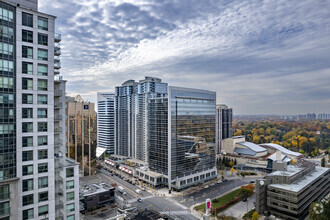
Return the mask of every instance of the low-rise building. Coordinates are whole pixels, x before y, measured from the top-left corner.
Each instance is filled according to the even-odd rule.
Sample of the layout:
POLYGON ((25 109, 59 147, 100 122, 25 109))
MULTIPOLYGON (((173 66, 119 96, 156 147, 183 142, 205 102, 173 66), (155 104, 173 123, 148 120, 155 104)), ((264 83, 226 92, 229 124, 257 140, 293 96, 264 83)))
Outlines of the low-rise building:
POLYGON ((282 169, 269 174, 264 179, 256 181, 256 211, 260 214, 271 214, 284 219, 296 220, 305 219, 308 214, 309 207, 312 202, 319 200, 330 192, 330 169, 316 166, 315 164, 305 160, 301 160, 292 165, 287 166, 283 164, 282 169))
POLYGON ((92 184, 85 186, 83 190, 80 192, 81 196, 80 200, 82 203, 85 211, 87 211, 98 208, 106 204, 109 204, 115 202, 115 188, 105 183, 102 183, 98 184, 92 184))

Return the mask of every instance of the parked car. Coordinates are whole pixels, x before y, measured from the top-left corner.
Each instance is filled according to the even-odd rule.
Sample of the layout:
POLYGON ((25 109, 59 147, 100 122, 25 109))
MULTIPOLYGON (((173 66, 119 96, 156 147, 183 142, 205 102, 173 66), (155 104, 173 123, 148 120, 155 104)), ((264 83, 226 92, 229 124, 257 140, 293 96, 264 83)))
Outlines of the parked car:
POLYGON ((250 183, 255 183, 255 181, 250 181, 250 183))
POLYGON ((246 202, 247 200, 247 198, 245 198, 241 201, 246 202))
POLYGON ((203 188, 207 189, 209 186, 207 185, 203 188))
POLYGON ((138 202, 142 202, 142 199, 140 198, 137 199, 138 202))
POLYGON ((221 182, 227 182, 229 180, 225 179, 221 182))
POLYGON ((220 179, 217 183, 219 184, 223 182, 221 181, 220 179))
POLYGON ((212 184, 210 184, 211 187, 215 185, 213 182, 212 184))

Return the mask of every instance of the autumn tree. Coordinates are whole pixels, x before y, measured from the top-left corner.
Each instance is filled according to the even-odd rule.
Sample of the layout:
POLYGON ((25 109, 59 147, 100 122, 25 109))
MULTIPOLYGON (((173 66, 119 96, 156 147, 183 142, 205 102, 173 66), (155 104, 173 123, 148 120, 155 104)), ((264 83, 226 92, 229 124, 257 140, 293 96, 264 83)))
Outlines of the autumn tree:
POLYGON ((259 219, 259 215, 258 212, 254 212, 252 216, 252 220, 258 220, 259 219))

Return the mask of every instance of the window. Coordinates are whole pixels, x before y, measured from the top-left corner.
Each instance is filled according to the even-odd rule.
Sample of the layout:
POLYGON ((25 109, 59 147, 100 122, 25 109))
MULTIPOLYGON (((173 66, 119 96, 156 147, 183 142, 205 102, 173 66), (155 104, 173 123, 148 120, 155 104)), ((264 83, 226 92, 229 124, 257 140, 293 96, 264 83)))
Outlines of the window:
POLYGON ((22 132, 24 133, 33 132, 33 122, 23 122, 22 125, 22 132))
POLYGON ((26 46, 22 46, 22 57, 25 58, 33 59, 33 48, 31 47, 26 46))
POLYGON ((14 95, 12 94, 1 94, 0 92, 0 103, 9 104, 13 104, 14 102, 14 95))
POLYGON ((47 91, 48 84, 47 80, 44 80, 38 79, 38 90, 43 91, 47 91))
POLYGON ((67 181, 66 184, 66 189, 68 190, 69 189, 73 189, 74 187, 74 180, 70 180, 72 181, 67 181))
POLYGON ((33 188, 33 179, 26 179, 28 180, 23 180, 22 184, 23 186, 23 192, 33 190, 34 186, 33 188))
POLYGON ((71 212, 75 210, 74 203, 70 204, 67 204, 66 208, 67 212, 71 212))
POLYGON ((12 22, 13 20, 13 11, 7 10, 9 9, 1 8, 0 11, 0 19, 4 19, 3 20, 12 22))
POLYGON ((40 203, 41 202, 48 201, 48 192, 46 191, 47 192, 43 192, 39 193, 38 198, 38 202, 40 203))
POLYGON ((200 179, 204 179, 205 177, 205 175, 203 173, 201 176, 200 174, 200 179))
POLYGON ((26 42, 33 43, 33 33, 32 31, 22 30, 22 41, 26 42))
POLYGON ((40 216, 48 214, 48 205, 43 205, 45 206, 39 206, 38 211, 38 216, 40 216))
POLYGON ((22 62, 22 73, 24 74, 28 74, 32 75, 33 73, 33 63, 26 62, 22 62))
POLYGON ((39 17, 38 18, 38 28, 42 30, 46 30, 47 32, 48 28, 48 22, 47 18, 39 17))
POLYGON ((33 94, 22 94, 22 103, 25 104, 33 104, 33 94))
POLYGON ((33 173, 33 165, 26 165, 24 166, 23 167, 23 176, 28 175, 34 174, 33 173))
POLYGON ((13 88, 13 78, 10 77, 0 76, 0 88, 13 88))
POLYGON ((33 147, 33 137, 23 137, 22 140, 22 146, 25 147, 33 147))
POLYGON ((48 100, 47 95, 38 95, 38 104, 47 104, 48 103, 47 98, 48 100))
POLYGON ((38 60, 43 60, 47 61, 48 59, 48 51, 44 49, 38 49, 38 60))
POLYGON ((30 27, 33 27, 33 15, 31 14, 26 13, 22 12, 22 25, 30 27))
POLYGON ((14 109, 8 108, 3 108, 1 109, 0 107, 0 119, 3 119, 14 118, 14 109))
POLYGON ((33 194, 31 194, 29 195, 23 196, 23 206, 26 206, 34 203, 33 200, 33 194))
POLYGON ((9 185, 2 185, 4 186, 0 186, 0 200, 8 199, 10 198, 9 185))
POLYGON ((13 72, 13 61, 11 61, 0 59, 0 70, 9 72, 13 72))
POLYGON ((38 173, 43 173, 48 172, 48 163, 41 163, 43 164, 38 164, 38 173))
POLYGON ((66 201, 74 200, 74 192, 68 192, 70 193, 66 193, 66 201))
POLYGON ((38 125, 38 132, 47 132, 47 122, 39 122, 38 125))
POLYGON ((33 219, 34 217, 34 209, 32 208, 33 209, 23 210, 23 220, 33 219))
POLYGON ((45 76, 49 75, 48 74, 48 66, 45 64, 38 64, 38 75, 45 76))
POLYGON ((22 154, 22 161, 29 161, 33 160, 33 151, 23 151, 22 154))
POLYGON ((12 133, 14 129, 14 125, 12 124, 0 124, 0 134, 10 134, 12 133))
POLYGON ((6 43, 2 42, 0 44, 0 53, 3 54, 12 56, 13 54, 13 45, 11 44, 6 43))
POLYGON ((29 78, 22 78, 22 89, 25 90, 33 90, 33 79, 29 78))
POLYGON ((66 176, 67 178, 72 177, 74 177, 74 168, 67 168, 66 171, 66 176))
POLYGON ((69 220, 75 220, 75 215, 70 215, 69 217, 68 215, 66 219, 69 220))
POLYGON ((38 109, 38 110, 37 114, 38 112, 37 117, 40 118, 47 118, 47 109, 38 109))
POLYGON ((5 203, 0 203, 0 216, 7 215, 11 214, 10 213, 10 205, 9 203, 11 202, 3 202, 5 203))
POLYGON ((13 39, 14 35, 14 33, 13 28, 7 26, 1 25, 0 28, 0 36, 5 37, 3 38, 13 39))
POLYGON ((33 108, 23 108, 22 111, 22 118, 33 118, 33 108))
POLYGON ((42 150, 38 150, 38 158, 39 160, 43 159, 47 159, 48 157, 48 150, 46 149, 42 150))
POLYGON ((38 146, 43 146, 48 144, 47 141, 47 136, 39 136, 38 139, 38 146))
POLYGON ((44 34, 38 33, 38 44, 46 46, 48 45, 48 35, 44 34))
POLYGON ((41 189, 39 188, 44 188, 48 187, 48 177, 47 176, 45 177, 40 177, 38 180, 38 188, 41 189))

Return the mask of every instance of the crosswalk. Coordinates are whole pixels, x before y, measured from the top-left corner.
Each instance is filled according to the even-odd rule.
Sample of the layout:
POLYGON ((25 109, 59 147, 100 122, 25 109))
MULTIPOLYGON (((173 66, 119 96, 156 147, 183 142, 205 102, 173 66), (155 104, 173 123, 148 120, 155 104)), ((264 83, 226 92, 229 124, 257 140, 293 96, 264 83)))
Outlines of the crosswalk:
MULTIPOLYGON (((151 196, 141 197, 142 200, 150 199, 148 198, 152 198, 156 197, 153 195, 149 195, 151 196)), ((132 199, 127 201, 128 203, 132 203, 137 201, 136 197, 135 199, 132 199)))
POLYGON ((187 211, 163 211, 159 213, 161 214, 172 215, 177 216, 190 215, 192 214, 187 211))

